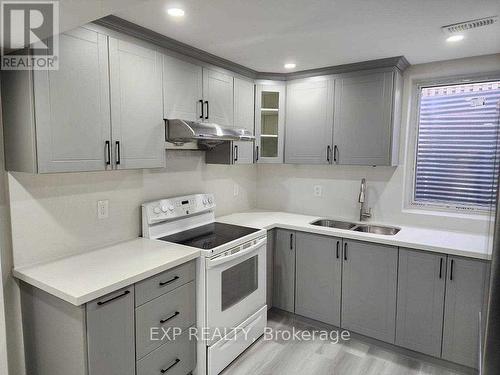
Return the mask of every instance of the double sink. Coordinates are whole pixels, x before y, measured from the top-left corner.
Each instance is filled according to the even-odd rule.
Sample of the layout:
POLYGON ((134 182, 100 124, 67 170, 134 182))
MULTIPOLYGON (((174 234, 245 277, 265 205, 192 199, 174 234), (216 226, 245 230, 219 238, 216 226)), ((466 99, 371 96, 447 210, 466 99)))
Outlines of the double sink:
POLYGON ((313 225, 341 229, 374 234, 387 235, 393 235, 397 234, 400 230, 400 228, 393 227, 387 226, 374 225, 364 224, 358 224, 350 222, 342 221, 327 219, 321 219, 315 221, 311 223, 313 225))

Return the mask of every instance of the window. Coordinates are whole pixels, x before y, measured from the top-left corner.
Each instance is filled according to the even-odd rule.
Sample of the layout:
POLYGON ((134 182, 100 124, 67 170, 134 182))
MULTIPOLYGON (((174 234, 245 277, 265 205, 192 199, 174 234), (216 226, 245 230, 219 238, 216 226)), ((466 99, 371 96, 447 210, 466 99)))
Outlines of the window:
POLYGON ((498 147, 498 140, 500 132, 500 80, 462 84, 431 86, 419 86, 418 134, 417 138, 413 196, 412 204, 423 206, 427 205, 466 210, 486 210, 494 203, 497 189, 498 163, 499 152, 498 147))

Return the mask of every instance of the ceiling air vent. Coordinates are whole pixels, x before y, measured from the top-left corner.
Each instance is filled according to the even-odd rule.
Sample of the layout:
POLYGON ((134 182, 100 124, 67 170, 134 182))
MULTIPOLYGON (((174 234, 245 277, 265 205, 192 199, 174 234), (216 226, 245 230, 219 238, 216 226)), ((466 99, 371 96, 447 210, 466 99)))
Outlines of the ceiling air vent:
POLYGON ((448 25, 441 27, 444 33, 451 34, 463 32, 468 30, 486 26, 492 25, 498 21, 498 16, 489 17, 478 19, 472 20, 464 22, 453 24, 448 25))

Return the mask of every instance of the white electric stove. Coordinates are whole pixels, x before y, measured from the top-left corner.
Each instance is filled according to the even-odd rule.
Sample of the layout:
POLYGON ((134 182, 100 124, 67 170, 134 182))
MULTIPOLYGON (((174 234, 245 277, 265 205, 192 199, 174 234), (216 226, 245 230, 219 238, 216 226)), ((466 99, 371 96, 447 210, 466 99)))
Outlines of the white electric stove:
POLYGON ((198 194, 165 199, 142 204, 143 237, 180 244, 201 249, 201 256, 197 264, 197 323, 198 327, 197 374, 217 375, 259 337, 263 334, 267 321, 266 290, 266 230, 215 222, 215 201, 212 194, 198 194))

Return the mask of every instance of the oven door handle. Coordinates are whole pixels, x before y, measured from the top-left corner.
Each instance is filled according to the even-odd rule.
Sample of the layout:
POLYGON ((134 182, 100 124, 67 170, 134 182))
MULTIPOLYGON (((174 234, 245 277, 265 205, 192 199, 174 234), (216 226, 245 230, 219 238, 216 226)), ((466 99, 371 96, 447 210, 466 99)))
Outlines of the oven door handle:
POLYGON ((207 260, 206 265, 207 268, 213 268, 220 265, 234 260, 249 254, 261 247, 267 242, 267 238, 263 238, 255 243, 255 244, 249 247, 234 254, 229 255, 225 256, 221 256, 214 259, 207 260))

